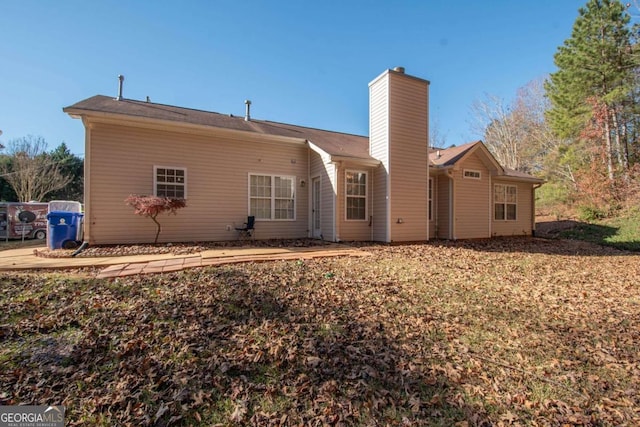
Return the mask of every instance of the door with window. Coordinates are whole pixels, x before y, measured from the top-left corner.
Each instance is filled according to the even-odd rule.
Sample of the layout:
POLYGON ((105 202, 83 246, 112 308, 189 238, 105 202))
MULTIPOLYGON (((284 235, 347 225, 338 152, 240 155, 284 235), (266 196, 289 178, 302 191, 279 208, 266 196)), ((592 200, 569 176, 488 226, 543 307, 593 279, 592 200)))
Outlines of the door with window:
POLYGON ((320 177, 312 178, 312 236, 315 238, 321 238, 322 233, 321 228, 321 205, 320 201, 321 197, 321 186, 320 177))

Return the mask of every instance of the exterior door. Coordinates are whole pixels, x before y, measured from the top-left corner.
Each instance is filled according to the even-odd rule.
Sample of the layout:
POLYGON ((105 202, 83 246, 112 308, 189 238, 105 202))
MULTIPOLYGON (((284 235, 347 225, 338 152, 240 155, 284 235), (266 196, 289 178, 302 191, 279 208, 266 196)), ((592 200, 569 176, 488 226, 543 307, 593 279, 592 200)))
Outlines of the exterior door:
POLYGON ((320 203, 321 195, 321 188, 320 177, 312 178, 312 234, 314 238, 322 238, 321 223, 321 207, 320 203))

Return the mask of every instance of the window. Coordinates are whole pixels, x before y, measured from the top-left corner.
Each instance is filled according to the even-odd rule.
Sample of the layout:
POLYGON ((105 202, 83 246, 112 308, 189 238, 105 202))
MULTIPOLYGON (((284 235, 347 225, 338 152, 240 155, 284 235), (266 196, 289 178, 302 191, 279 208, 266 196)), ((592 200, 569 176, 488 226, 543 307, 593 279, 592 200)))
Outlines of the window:
POLYGON ((517 202, 517 187, 513 185, 495 184, 494 189, 494 220, 516 220, 517 202))
POLYGON ((433 178, 429 178, 428 181, 428 217, 429 221, 431 221, 433 217, 433 178))
POLYGON ((477 179, 481 179, 481 172, 477 170, 473 170, 465 169, 463 172, 463 174, 464 178, 477 179))
POLYGON ((296 178, 289 176, 255 175, 251 174, 249 181, 249 214, 263 220, 295 220, 295 186, 296 178))
POLYGON ((172 167, 154 166, 154 181, 155 195, 160 197, 181 198, 186 198, 186 169, 182 168, 172 167))
POLYGON ((346 220, 367 220, 367 173, 359 171, 346 171, 346 220))

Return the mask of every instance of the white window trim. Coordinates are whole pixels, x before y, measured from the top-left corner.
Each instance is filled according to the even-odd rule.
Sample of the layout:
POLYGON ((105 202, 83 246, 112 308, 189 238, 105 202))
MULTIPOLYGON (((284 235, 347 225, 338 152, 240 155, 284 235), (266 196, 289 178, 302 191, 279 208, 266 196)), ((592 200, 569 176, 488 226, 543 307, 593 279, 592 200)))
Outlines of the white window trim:
POLYGON ((154 165, 153 168, 153 192, 154 196, 158 196, 157 191, 157 187, 158 183, 157 178, 157 170, 160 169, 181 170, 184 171, 184 181, 183 185, 184 191, 184 199, 187 200, 187 168, 185 167, 170 166, 154 165))
POLYGON ((368 221, 369 213, 368 214, 369 194, 369 173, 368 171, 352 169, 346 169, 344 175, 344 215, 345 221, 350 222, 363 222, 368 221), (363 173, 365 176, 365 196, 353 195, 347 195, 347 177, 348 173, 363 173), (364 219, 348 219, 348 207, 347 200, 349 197, 364 198, 365 202, 365 214, 364 219))
POLYGON ((464 169, 463 172, 463 178, 467 179, 471 179, 480 180, 482 176, 481 171, 472 169, 464 169), (471 173, 472 174, 476 174, 479 176, 467 176, 467 172, 471 173))
POLYGON ((493 220, 501 222, 513 222, 518 220, 518 189, 517 185, 494 183, 493 211, 493 220), (512 203, 511 202, 507 203, 506 201, 499 203, 495 201, 495 194, 497 186, 502 186, 506 188, 511 187, 515 188, 516 201, 512 203), (495 207, 498 203, 504 205, 504 219, 495 219, 495 207), (514 219, 507 219, 507 205, 515 205, 516 210, 516 214, 514 219))
POLYGON ((270 209, 271 213, 271 218, 255 218, 256 222, 268 221, 281 222, 291 222, 296 221, 297 217, 297 176, 263 173, 256 173, 252 172, 248 174, 247 191, 247 211, 248 215, 251 215, 251 176, 261 176, 270 177, 271 181, 271 190, 272 190, 270 199, 271 207, 270 209), (285 218, 275 218, 275 201, 276 199, 273 184, 276 177, 287 179, 291 179, 293 184, 293 219, 285 218))

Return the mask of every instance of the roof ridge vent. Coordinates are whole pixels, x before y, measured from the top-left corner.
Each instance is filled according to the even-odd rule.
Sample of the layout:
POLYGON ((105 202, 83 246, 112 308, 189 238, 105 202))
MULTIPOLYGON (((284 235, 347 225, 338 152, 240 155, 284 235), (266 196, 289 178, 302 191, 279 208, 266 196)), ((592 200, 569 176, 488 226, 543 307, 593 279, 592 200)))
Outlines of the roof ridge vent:
POLYGON ((118 95, 116 99, 117 100, 119 101, 123 99, 123 86, 124 76, 122 75, 118 75, 119 85, 118 95))

